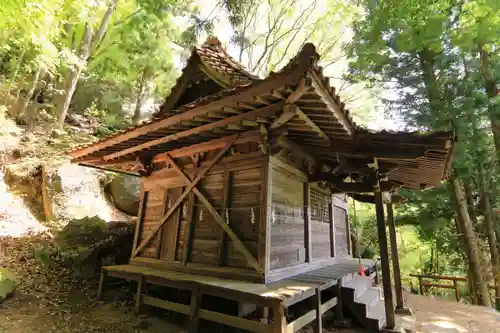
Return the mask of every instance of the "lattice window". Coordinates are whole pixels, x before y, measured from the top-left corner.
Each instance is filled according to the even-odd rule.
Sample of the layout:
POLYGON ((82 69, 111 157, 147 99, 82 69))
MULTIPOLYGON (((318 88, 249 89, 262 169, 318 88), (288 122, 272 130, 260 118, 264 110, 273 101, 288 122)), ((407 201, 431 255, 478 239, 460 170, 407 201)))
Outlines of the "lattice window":
POLYGON ((311 219, 314 220, 329 223, 329 211, 328 207, 329 203, 329 195, 322 192, 316 189, 312 188, 310 190, 310 205, 311 219))

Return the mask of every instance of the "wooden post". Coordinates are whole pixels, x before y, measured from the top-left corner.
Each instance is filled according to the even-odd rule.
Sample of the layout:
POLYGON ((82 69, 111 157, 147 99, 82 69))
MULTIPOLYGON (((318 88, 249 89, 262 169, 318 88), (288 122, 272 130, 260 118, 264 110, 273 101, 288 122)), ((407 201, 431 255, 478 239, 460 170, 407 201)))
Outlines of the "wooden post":
POLYGON ((321 290, 320 288, 316 288, 315 292, 316 308, 316 323, 314 331, 314 333, 322 333, 322 314, 321 307, 322 303, 321 298, 321 290))
POLYGON ((389 230, 390 241, 392 260, 393 271, 395 287, 396 297, 396 310, 404 309, 404 305, 402 289, 400 270, 398 251, 394 218, 393 203, 386 203, 387 213, 387 222, 389 230))
POLYGON ((455 294, 457 302, 461 301, 460 300, 460 292, 458 287, 458 283, 457 280, 453 280, 453 284, 455 289, 455 294))
POLYGON ((419 283, 420 295, 424 295, 424 290, 422 281, 422 277, 418 277, 419 281, 419 283))
POLYGON ((45 221, 48 222, 53 220, 53 215, 47 188, 46 169, 44 165, 42 165, 41 168, 42 186, 41 191, 43 206, 45 218, 45 221))
POLYGON ((386 225, 384 215, 384 208, 382 194, 379 185, 375 192, 375 199, 377 223, 377 228, 379 241, 381 261, 383 287, 386 318, 386 326, 389 330, 395 328, 395 318, 390 272, 390 268, 388 252, 388 247, 386 225))
POLYGON ((141 275, 138 280, 137 283, 136 299, 135 308, 135 313, 138 314, 139 314, 141 302, 142 300, 142 291, 144 283, 144 277, 145 276, 141 275))
POLYGON ((284 307, 280 302, 273 307, 273 328, 272 333, 286 333, 287 331, 287 322, 286 318, 285 309, 284 307))
POLYGON ((106 270, 102 269, 101 268, 101 273, 99 283, 97 296, 97 300, 101 300, 104 292, 105 290, 105 285, 107 274, 106 270))
POLYGON ((311 235, 310 204, 310 185, 307 181, 304 185, 304 216, 305 238, 305 246, 306 262, 310 263, 312 258, 312 241, 310 235, 311 235))
POLYGON ((342 277, 339 277, 337 281, 337 285, 336 292, 337 302, 335 314, 336 320, 339 321, 344 319, 343 312, 343 306, 342 287, 342 277))
POLYGON ((329 230, 330 250, 330 255, 331 257, 335 257, 335 234, 334 227, 335 229, 334 220, 334 211, 333 200, 332 195, 330 195, 329 212, 329 230))
POLYGON ((196 333, 198 332, 199 322, 199 316, 201 301, 201 291, 197 288, 196 288, 191 291, 191 293, 190 314, 189 319, 190 319, 188 327, 188 332, 191 333, 196 333))

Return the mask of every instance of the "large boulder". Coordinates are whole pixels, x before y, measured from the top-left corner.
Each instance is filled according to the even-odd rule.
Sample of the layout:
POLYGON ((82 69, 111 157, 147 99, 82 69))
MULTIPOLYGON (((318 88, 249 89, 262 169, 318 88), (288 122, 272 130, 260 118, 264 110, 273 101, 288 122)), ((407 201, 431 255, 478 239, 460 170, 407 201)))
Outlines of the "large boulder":
POLYGON ((101 219, 107 222, 112 221, 131 221, 133 218, 129 215, 125 214, 111 203, 102 183, 105 177, 104 172, 86 167, 66 163, 58 167, 49 179, 49 196, 53 202, 53 209, 55 217, 60 220, 69 221, 97 215, 101 219))
POLYGON ((108 185, 107 189, 111 196, 116 207, 126 213, 132 215, 137 216, 139 207, 140 195, 140 178, 132 176, 124 175, 115 175, 111 180, 108 185))
POLYGON ((12 293, 13 293, 16 288, 19 284, 17 277, 6 269, 0 267, 0 302, 1 302, 6 298, 12 293))

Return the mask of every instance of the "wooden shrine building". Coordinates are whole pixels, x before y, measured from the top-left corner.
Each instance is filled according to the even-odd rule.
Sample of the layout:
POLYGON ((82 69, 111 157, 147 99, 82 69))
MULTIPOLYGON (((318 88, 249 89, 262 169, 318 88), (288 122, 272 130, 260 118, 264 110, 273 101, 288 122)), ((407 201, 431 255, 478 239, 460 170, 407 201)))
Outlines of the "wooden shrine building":
MULTIPOLYGON (((152 120, 120 132, 88 146, 75 149, 69 153, 73 162, 82 165, 127 173, 141 177, 141 204, 129 265, 104 267, 100 290, 106 277, 113 276, 138 281, 136 305, 147 304, 189 315, 189 332, 196 332, 201 318, 255 332, 293 332, 315 320, 317 333, 321 331, 321 315, 335 307, 341 316, 342 297, 364 325, 377 330, 390 325, 391 305, 379 303, 370 278, 358 276, 359 262, 352 258, 346 194, 377 203, 377 216, 383 220, 378 235, 386 238, 382 194, 399 188, 420 189, 439 185, 450 161, 450 152, 454 138, 450 131, 430 134, 371 132, 357 126, 318 65, 319 58, 312 44, 307 44, 283 69, 262 79, 252 75, 226 53, 217 39, 212 37, 195 49, 167 99, 152 120), (145 286, 153 284, 186 291, 188 298, 163 298, 149 294, 145 286), (235 303, 236 312, 211 307, 214 302, 203 302, 206 297, 222 298, 235 303), (293 307, 309 298, 314 301, 309 311, 293 316, 293 307), (259 321, 249 319, 255 310, 266 315, 259 321)), ((388 274, 387 242, 385 238, 385 255, 381 252, 383 273, 388 274)), ((366 260, 364 265, 373 267, 373 261, 366 260)))

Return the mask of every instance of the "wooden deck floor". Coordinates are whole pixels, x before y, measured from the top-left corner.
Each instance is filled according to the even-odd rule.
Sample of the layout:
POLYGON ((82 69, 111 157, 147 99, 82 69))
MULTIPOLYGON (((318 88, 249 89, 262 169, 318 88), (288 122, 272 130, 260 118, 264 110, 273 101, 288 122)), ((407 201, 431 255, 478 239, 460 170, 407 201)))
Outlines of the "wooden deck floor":
MULTIPOLYGON (((321 301, 321 291, 335 286, 341 277, 352 276, 359 271, 359 261, 355 259, 345 259, 331 265, 276 282, 265 284, 234 280, 196 274, 190 274, 135 265, 125 265, 107 266, 103 268, 99 290, 99 298, 102 293, 105 280, 107 276, 116 277, 138 281, 138 287, 136 297, 137 312, 141 304, 146 304, 185 314, 190 317, 190 325, 189 332, 197 332, 197 325, 198 319, 206 319, 254 332, 291 333, 296 331, 330 309, 338 303, 336 297, 321 301), (200 300, 203 295, 210 295, 248 304, 253 304, 259 307, 272 309, 274 322, 266 324, 217 312, 200 309, 200 300), (145 294, 143 288, 148 284, 161 285, 191 291, 191 305, 158 299, 145 294), (291 323, 286 323, 285 308, 311 297, 316 297, 318 306, 291 323)), ((363 260, 363 266, 374 266, 374 261, 363 260)))
MULTIPOLYGON (((142 276, 148 281, 148 278, 163 279, 170 281, 186 282, 208 287, 258 296, 264 298, 270 298, 275 299, 290 305, 302 299, 314 294, 317 287, 323 290, 331 287, 337 283, 338 278, 350 274, 355 273, 359 271, 359 263, 357 259, 343 259, 333 265, 325 267, 276 282, 268 284, 264 284, 206 276, 195 274, 190 274, 166 270, 156 269, 142 266, 130 265, 105 266, 104 269, 109 276, 137 279, 137 277, 142 276)), ((373 265, 374 261, 363 259, 363 265, 368 266, 373 265)))

